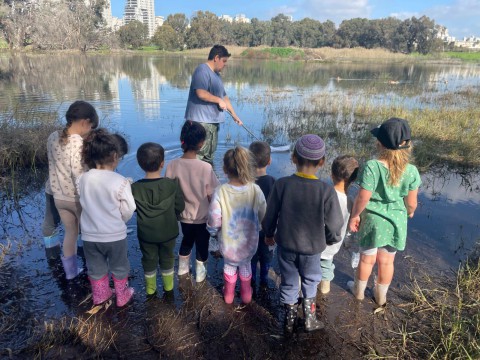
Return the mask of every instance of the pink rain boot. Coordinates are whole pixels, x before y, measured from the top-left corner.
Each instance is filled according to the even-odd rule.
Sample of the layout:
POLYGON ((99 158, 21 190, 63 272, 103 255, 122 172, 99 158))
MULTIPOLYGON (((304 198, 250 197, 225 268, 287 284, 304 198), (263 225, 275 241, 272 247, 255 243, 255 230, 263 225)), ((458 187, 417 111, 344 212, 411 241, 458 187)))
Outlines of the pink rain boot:
POLYGON ((241 299, 244 304, 247 304, 251 302, 252 298, 252 292, 251 281, 252 275, 248 276, 249 277, 244 277, 240 274, 241 285, 240 289, 240 293, 241 299))
POLYGON ((237 278, 237 274, 233 275, 229 275, 225 273, 224 274, 224 290, 223 288, 224 299, 227 304, 232 304, 234 299, 235 291, 235 287, 237 278))
POLYGON ((90 276, 89 278, 92 288, 92 293, 93 301, 94 305, 98 305, 103 303, 112 297, 113 292, 109 285, 109 278, 108 274, 102 278, 98 280, 92 279, 90 276))
POLYGON ((128 276, 123 279, 119 280, 115 278, 116 277, 112 275, 113 280, 114 282, 116 298, 116 304, 119 308, 125 305, 130 301, 133 296, 134 290, 132 287, 128 287, 128 276))

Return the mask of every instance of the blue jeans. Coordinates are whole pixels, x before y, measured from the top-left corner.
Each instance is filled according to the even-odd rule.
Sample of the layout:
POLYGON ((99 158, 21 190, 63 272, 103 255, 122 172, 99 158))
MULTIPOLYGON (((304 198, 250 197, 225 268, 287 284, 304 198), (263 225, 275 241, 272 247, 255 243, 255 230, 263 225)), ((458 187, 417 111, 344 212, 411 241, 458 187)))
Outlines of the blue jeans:
POLYGON ((280 294, 280 301, 285 304, 293 304, 297 303, 299 292, 299 276, 301 281, 301 288, 304 298, 315 298, 317 293, 317 287, 322 278, 320 259, 321 254, 307 255, 300 254, 292 251, 287 250, 278 245, 277 250, 278 260, 280 268, 281 277, 280 294))
POLYGON ((103 243, 104 242, 98 242, 84 241, 84 253, 88 270, 88 274, 93 280, 98 280, 102 278, 110 272, 118 279, 123 279, 127 277, 130 270, 130 266, 127 254, 127 239, 123 240, 103 243))
POLYGON ((268 272, 270 268, 273 257, 273 250, 270 250, 268 245, 265 244, 265 236, 261 233, 256 254, 253 257, 251 261, 252 271, 252 280, 256 281, 257 262, 260 262, 260 282, 266 283, 268 278, 268 272))

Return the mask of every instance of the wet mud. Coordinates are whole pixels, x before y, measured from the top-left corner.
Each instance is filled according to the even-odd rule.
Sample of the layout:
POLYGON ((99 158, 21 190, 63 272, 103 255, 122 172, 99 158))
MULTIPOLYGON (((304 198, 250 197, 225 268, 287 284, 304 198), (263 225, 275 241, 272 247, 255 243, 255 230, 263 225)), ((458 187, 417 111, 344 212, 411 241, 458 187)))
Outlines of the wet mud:
POLYGON ((146 359, 168 358, 233 359, 348 359, 361 358, 370 352, 389 354, 390 349, 383 349, 385 339, 406 320, 401 308, 402 303, 408 300, 408 289, 403 285, 409 282, 410 273, 429 265, 432 274, 444 267, 428 261, 418 263, 409 250, 397 257, 395 278, 390 291, 387 306, 378 310, 373 300, 370 282, 364 301, 356 301, 346 288, 346 283, 353 275, 349 251, 343 248, 337 256, 335 275, 330 294, 317 294, 317 315, 326 324, 324 329, 309 334, 304 331, 301 320, 303 313, 299 307, 299 325, 293 336, 285 337, 282 330, 283 308, 279 301, 279 273, 276 264, 270 270, 268 287, 256 286, 253 301, 248 306, 240 303, 238 285, 234 305, 225 305, 221 293, 223 282, 223 259, 210 256, 208 263, 208 276, 206 281, 196 285, 193 274, 176 278, 173 292, 164 294, 160 278, 158 293, 150 299, 145 296, 143 278, 140 261, 141 255, 133 232, 129 235, 131 267, 130 285, 136 290, 133 302, 123 308, 117 308, 113 300, 100 307, 94 307, 90 295, 90 286, 84 273, 71 282, 65 279, 60 260, 46 261, 40 242, 34 242, 21 249, 13 245, 4 260, 0 277, 0 302, 2 339, 0 345, 2 357, 18 359, 30 358, 55 359, 103 358, 146 359))
MULTIPOLYGON (((452 185, 455 191, 432 185, 424 174, 425 186, 419 198, 420 204, 414 219, 410 221, 406 251, 396 254, 394 279, 389 291, 387 305, 381 309, 376 306, 372 295, 373 277, 369 280, 364 301, 356 301, 345 285, 353 276, 350 250, 344 247, 335 257, 335 275, 329 295, 317 294, 317 316, 326 324, 324 329, 311 333, 305 333, 301 320, 303 313, 299 308, 300 323, 293 336, 285 337, 282 330, 283 308, 279 301, 279 269, 274 259, 267 288, 256 286, 252 303, 245 306, 240 303, 238 284, 234 305, 226 305, 222 298, 223 274, 223 259, 210 256, 208 263, 208 277, 204 283, 195 284, 195 274, 181 278, 175 276, 174 292, 166 295, 162 290, 161 276, 158 280, 158 294, 152 298, 146 298, 140 251, 136 234, 135 217, 128 222, 129 259, 131 266, 129 282, 135 289, 134 300, 124 308, 117 308, 113 300, 101 307, 94 307, 90 295, 90 286, 85 273, 72 282, 65 279, 60 260, 46 261, 40 227, 43 218, 44 196, 40 181, 10 206, 5 201, 1 207, 0 280, 0 359, 156 359, 160 358, 237 359, 348 359, 394 357, 402 351, 392 346, 391 337, 402 337, 405 324, 415 333, 417 318, 410 318, 406 309, 412 302, 412 283, 420 276, 431 282, 451 284, 460 261, 465 259, 478 237, 478 187, 463 189, 451 179, 448 184, 452 185)), ((279 177, 294 171, 287 154, 273 154, 272 175, 279 177)), ((138 179, 141 174, 133 165, 133 157, 118 168, 121 173, 138 179)), ((176 250, 177 254, 181 239, 179 235, 176 250)), ((179 155, 172 151, 171 158, 179 155)))

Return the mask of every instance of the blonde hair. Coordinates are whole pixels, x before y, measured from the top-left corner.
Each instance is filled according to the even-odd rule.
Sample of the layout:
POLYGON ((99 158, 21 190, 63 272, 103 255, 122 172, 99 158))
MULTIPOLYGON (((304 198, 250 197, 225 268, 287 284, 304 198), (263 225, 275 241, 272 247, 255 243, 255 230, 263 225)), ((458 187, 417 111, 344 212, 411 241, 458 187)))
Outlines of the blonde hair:
POLYGON ((237 178, 242 184, 246 184, 250 182, 254 182, 256 177, 255 162, 253 157, 250 151, 240 146, 236 146, 235 148, 229 150, 225 153, 223 161, 224 165, 224 170, 229 176, 237 178))
POLYGON ((407 165, 410 161, 412 150, 412 145, 410 141, 410 147, 402 149, 394 150, 388 149, 381 145, 380 147, 379 160, 382 160, 386 162, 389 170, 389 177, 388 181, 389 185, 394 186, 398 185, 401 178, 405 170, 407 165))

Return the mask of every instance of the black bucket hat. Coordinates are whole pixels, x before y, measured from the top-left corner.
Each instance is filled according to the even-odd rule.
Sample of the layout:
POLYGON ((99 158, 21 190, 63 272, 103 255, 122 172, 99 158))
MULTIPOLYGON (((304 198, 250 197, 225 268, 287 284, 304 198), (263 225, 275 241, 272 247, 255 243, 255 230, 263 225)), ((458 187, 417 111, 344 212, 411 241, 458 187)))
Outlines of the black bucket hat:
POLYGON ((407 121, 403 119, 399 118, 390 118, 383 123, 379 126, 371 130, 372 135, 376 137, 385 148, 393 150, 404 149, 410 147, 411 131, 407 121), (405 140, 408 143, 401 145, 405 140))

